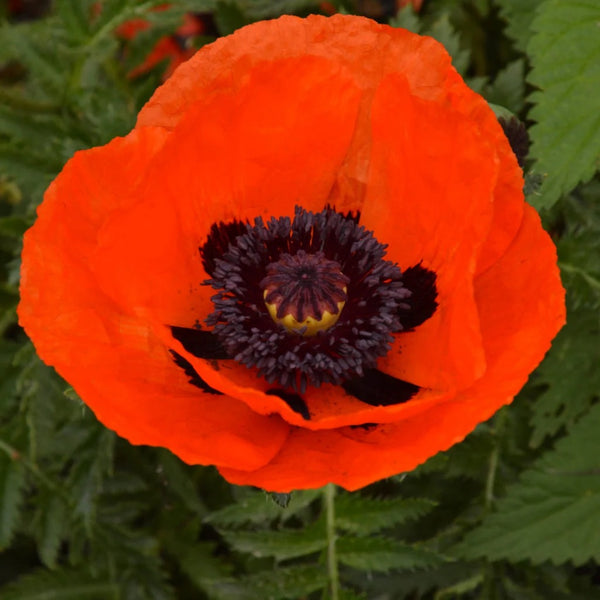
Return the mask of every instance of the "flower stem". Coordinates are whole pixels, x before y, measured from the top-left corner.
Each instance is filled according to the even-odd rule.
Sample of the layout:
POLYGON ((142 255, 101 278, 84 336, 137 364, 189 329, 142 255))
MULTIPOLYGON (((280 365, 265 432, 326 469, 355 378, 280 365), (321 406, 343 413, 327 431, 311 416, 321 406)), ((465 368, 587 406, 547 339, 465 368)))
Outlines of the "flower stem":
POLYGON ((324 491, 324 505, 326 517, 327 555, 327 564, 330 596, 330 600, 339 600, 339 575, 336 551, 335 511, 335 496, 336 490, 335 485, 330 483, 325 486, 324 491))
POLYGON ((494 437, 494 445, 489 459, 484 496, 484 506, 486 511, 491 510, 494 500, 494 490, 496 481, 496 477, 500 452, 501 438, 506 422, 508 413, 506 409, 498 412, 494 420, 494 427, 493 431, 494 437))
POLYGON ((498 445, 496 444, 490 456, 485 490, 484 503, 486 510, 490 509, 493 503, 494 497, 494 491, 496 474, 498 465, 499 451, 498 445))

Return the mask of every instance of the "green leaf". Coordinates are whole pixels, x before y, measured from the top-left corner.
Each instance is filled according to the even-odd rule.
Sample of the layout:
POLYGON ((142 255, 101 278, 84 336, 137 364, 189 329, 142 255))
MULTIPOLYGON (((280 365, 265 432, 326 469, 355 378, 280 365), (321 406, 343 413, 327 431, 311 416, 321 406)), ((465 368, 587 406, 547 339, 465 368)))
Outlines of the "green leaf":
POLYGON ((558 243, 558 252, 563 282, 567 289, 567 324, 555 339, 549 354, 532 379, 531 385, 546 387, 532 406, 531 422, 533 429, 530 444, 537 448, 546 437, 555 435, 563 428, 569 429, 579 416, 586 412, 600 392, 600 343, 600 263, 597 258, 600 254, 600 182, 592 181, 562 201, 553 211, 554 228, 562 231, 558 243))
MULTIPOLYGON (((572 194, 561 202, 558 208, 560 212, 558 227, 564 229, 558 243, 559 264, 564 282, 568 290, 567 299, 571 308, 577 309, 582 308, 593 311, 600 308, 600 261, 596 260, 600 253, 600 185, 600 180, 596 179, 586 185, 581 186, 572 194)), ((600 314, 597 310, 594 314, 600 314)))
POLYGON ((248 523, 262 523, 278 519, 285 520, 298 513, 320 496, 320 492, 316 490, 303 490, 294 492, 287 507, 283 508, 271 500, 264 492, 254 491, 243 493, 238 501, 208 515, 204 521, 223 527, 232 527, 241 526, 248 523))
POLYGON ((25 488, 25 469, 18 457, 10 457, 3 453, 0 456, 0 549, 5 548, 10 542, 18 524, 20 510, 23 499, 25 488))
POLYGON ((282 493, 270 492, 269 496, 279 507, 283 508, 287 508, 290 502, 292 496, 291 493, 282 493))
POLYGON ((90 430, 91 435, 87 439, 84 446, 80 449, 81 455, 71 474, 70 484, 74 493, 75 501, 75 515, 83 517, 86 527, 90 528, 95 517, 99 496, 102 489, 104 478, 112 473, 115 434, 107 429, 90 430))
POLYGON ((529 97, 535 105, 528 116, 537 123, 529 130, 532 141, 531 154, 536 160, 535 170, 545 176, 538 197, 532 197, 535 208, 550 207, 562 195, 571 190, 579 183, 589 180, 600 165, 600 95, 597 90, 600 79, 600 37, 598 27, 600 20, 600 3, 596 0, 582 0, 567 3, 561 0, 546 0, 541 6, 532 25, 534 33, 528 46, 533 68, 528 81, 539 89, 529 97))
POLYGON ((26 230, 31 226, 31 221, 24 217, 13 215, 14 216, 0 217, 0 233, 7 236, 17 238, 21 237, 26 230))
POLYGON ((208 542, 196 542, 191 543, 187 540, 183 540, 175 539, 169 545, 169 551, 176 556, 179 565, 182 570, 190 579, 197 588, 209 593, 214 586, 214 582, 222 581, 230 581, 229 576, 231 570, 226 563, 217 556, 216 549, 216 544, 208 542))
POLYGON ((600 391, 600 343, 600 320, 596 311, 571 311, 568 316, 567 324, 557 337, 549 354, 538 370, 535 384, 547 384, 547 389, 541 394, 533 405, 531 421, 533 428, 531 442, 532 447, 538 447, 547 436, 555 435, 563 427, 570 428, 573 424, 589 407, 600 391))
POLYGON ((322 523, 317 523, 300 530, 287 530, 248 532, 244 531, 228 532, 221 532, 223 536, 230 545, 239 551, 250 554, 256 557, 273 557, 280 561, 307 555, 317 552, 326 547, 327 541, 322 523))
POLYGON ((63 570, 51 572, 44 570, 37 570, 21 578, 16 582, 7 586, 0 588, 0 597, 4 600, 105 600, 117 598, 118 589, 116 584, 106 581, 96 581, 86 574, 74 571, 63 570))
POLYGON ((513 40, 518 49, 525 51, 531 35, 531 23, 534 17, 536 9, 544 0, 496 0, 502 16, 507 23, 506 30, 507 35, 513 40))
POLYGON ((421 33, 422 23, 411 4, 409 4, 398 11, 394 17, 390 19, 389 24, 394 27, 407 29, 409 31, 416 33, 421 33))
POLYGON ((600 519, 600 469, 598 461, 600 454, 600 405, 595 405, 571 430, 569 434, 557 442, 555 450, 546 453, 533 467, 522 474, 520 481, 509 489, 505 497, 498 502, 497 511, 484 519, 480 527, 470 532, 456 548, 457 553, 467 558, 485 557, 491 560, 508 559, 513 561, 528 560, 536 564, 548 561, 558 564, 568 561, 580 565, 591 559, 598 561, 600 557, 600 530, 596 525, 600 519))
POLYGON ((456 32, 451 23, 448 14, 444 13, 426 32, 442 44, 451 56, 453 65, 460 74, 464 75, 470 62, 470 51, 461 46, 461 36, 456 32))
POLYGON ((426 514, 437 504, 433 501, 422 499, 401 499, 395 500, 369 498, 354 494, 339 494, 336 499, 336 527, 360 535, 367 535, 422 516, 426 514))
POLYGON ((210 598, 218 600, 277 600, 305 598, 314 591, 322 589, 327 585, 327 577, 324 567, 306 565, 280 568, 243 577, 236 580, 219 580, 212 582, 209 586, 211 593, 210 598))
POLYGON ((43 510, 41 513, 41 521, 39 534, 37 540, 38 554, 43 564, 52 569, 56 568, 61 542, 67 537, 69 525, 69 515, 67 507, 62 499, 55 495, 51 495, 47 504, 43 505, 43 510))
POLYGON ((439 556, 425 549, 401 543, 389 538, 383 537, 360 538, 348 537, 343 537, 338 540, 336 545, 338 559, 340 563, 360 570, 367 571, 385 572, 397 569, 410 569, 440 564, 442 560, 439 556))
POLYGON ((160 461, 167 484, 179 497, 187 508, 198 515, 205 515, 206 509, 200 499, 191 477, 194 471, 192 468, 184 466, 180 459, 167 450, 160 452, 160 461))
POLYGON ((301 10, 318 7, 320 0, 236 0, 236 4, 240 7, 241 10, 254 20, 258 20, 267 18, 271 18, 285 14, 293 14, 301 10))
POLYGON ((523 59, 519 59, 510 63, 501 71, 497 75, 493 83, 488 86, 484 92, 484 96, 488 102, 502 107, 509 110, 512 114, 518 114, 524 108, 525 83, 524 79, 525 73, 525 63, 523 59))

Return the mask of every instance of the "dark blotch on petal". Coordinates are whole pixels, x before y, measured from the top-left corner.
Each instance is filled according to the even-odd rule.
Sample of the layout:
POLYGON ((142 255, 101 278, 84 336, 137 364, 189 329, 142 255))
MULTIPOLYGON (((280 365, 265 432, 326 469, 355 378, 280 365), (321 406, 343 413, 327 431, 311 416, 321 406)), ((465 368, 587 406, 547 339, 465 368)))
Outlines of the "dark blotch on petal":
POLYGON ((409 305, 409 308, 399 307, 399 313, 400 319, 405 331, 413 329, 420 325, 433 315, 438 305, 437 300, 436 273, 425 268, 418 264, 404 271, 403 276, 403 283, 412 293, 410 299, 405 303, 409 305))
POLYGON ((362 423, 364 424, 355 425, 351 425, 350 428, 353 429, 362 429, 366 431, 371 431, 377 427, 379 425, 376 423, 362 423))
POLYGON ((419 390, 419 386, 403 381, 376 369, 371 369, 366 371, 363 377, 351 379, 342 384, 343 389, 349 394, 366 403, 372 406, 388 406, 403 403, 411 399, 419 390))
POLYGON ((501 117, 498 120, 502 127, 512 149, 517 158, 519 166, 523 167, 529 151, 530 143, 529 135, 525 126, 520 120, 515 117, 508 119, 501 117))
POLYGON ((183 356, 172 350, 170 352, 174 361, 179 367, 183 369, 186 374, 189 378, 189 382, 203 391, 210 394, 217 395, 223 395, 223 393, 209 386, 198 374, 193 367, 183 356))
POLYGON ((171 326, 171 331, 174 338, 179 341, 188 352, 196 357, 206 359, 227 359, 229 356, 218 339, 212 332, 191 328, 171 326))
POLYGON ((266 395, 273 395, 278 397, 284 401, 291 409, 302 416, 305 420, 310 420, 310 414, 307 406, 301 396, 295 393, 279 389, 271 389, 266 391, 266 395))
POLYGON ((200 248, 200 252, 204 269, 208 275, 212 276, 216 265, 215 260, 221 257, 228 249, 230 244, 234 242, 238 236, 242 235, 248 231, 247 223, 237 220, 225 223, 224 222, 214 223, 211 227, 207 240, 200 248))

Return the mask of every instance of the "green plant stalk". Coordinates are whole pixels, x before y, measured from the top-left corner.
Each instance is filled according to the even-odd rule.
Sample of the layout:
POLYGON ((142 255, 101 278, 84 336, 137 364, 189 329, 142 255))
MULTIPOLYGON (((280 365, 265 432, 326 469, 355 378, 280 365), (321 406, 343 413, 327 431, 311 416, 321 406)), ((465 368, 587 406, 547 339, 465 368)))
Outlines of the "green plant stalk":
POLYGON ((330 595, 330 600, 339 600, 339 574, 336 551, 335 511, 335 499, 336 489, 334 484, 330 483, 325 486, 324 491, 324 504, 326 519, 327 553, 327 565, 330 595))
MULTIPOLYGON (((495 498, 494 492, 499 461, 501 444, 508 414, 506 408, 498 413, 494 419, 494 446, 489 458, 484 497, 484 512, 487 513, 491 511, 495 498)), ((485 561, 482 571, 482 589, 480 598, 487 600, 491 600, 495 599, 494 584, 496 578, 494 563, 485 561)))

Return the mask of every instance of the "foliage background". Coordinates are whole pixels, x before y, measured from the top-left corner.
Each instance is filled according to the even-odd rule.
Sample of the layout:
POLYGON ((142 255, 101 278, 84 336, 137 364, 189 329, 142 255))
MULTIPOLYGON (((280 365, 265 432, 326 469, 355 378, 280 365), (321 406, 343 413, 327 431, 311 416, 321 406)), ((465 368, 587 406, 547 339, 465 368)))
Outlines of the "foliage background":
POLYGON ((388 600, 507 599, 600 599, 600 178, 600 3, 596 0, 426 0, 418 13, 410 6, 397 11, 392 2, 338 0, 328 3, 306 0, 177 0, 167 10, 151 11, 159 0, 56 0, 52 3, 9 0, 0 5, 0 561, 0 597, 4 600, 143 600, 332 598, 388 600), (252 21, 285 13, 329 12, 333 9, 372 16, 438 38, 453 55, 456 68, 489 102, 508 109, 526 123, 533 143, 526 167, 528 200, 539 210, 557 245, 568 301, 568 321, 546 359, 517 399, 450 451, 436 456, 416 471, 386 480, 351 495, 331 487, 270 498, 259 490, 227 485, 212 468, 186 466, 166 450, 132 446, 101 426, 65 383, 40 362, 16 321, 21 233, 31 224, 45 188, 75 150, 105 143, 133 127, 136 113, 162 79, 168 60, 134 77, 127 75, 146 58, 159 39, 175 33, 186 11, 200 12, 208 27, 192 36, 170 38, 182 47, 195 48, 252 21), (114 32, 120 24, 143 15, 153 26, 128 41, 114 32))

